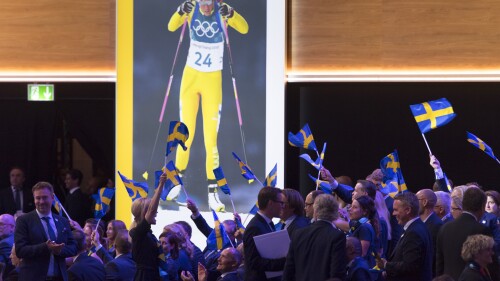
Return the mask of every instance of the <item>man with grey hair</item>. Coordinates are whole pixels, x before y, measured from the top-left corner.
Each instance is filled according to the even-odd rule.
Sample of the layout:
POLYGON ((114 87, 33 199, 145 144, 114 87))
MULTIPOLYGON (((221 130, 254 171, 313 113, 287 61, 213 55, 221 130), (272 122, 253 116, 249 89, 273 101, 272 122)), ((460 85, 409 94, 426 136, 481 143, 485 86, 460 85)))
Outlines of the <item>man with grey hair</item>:
POLYGON ((0 217, 0 262, 6 265, 3 276, 5 278, 8 272, 10 272, 13 268, 11 261, 9 257, 13 246, 14 241, 14 237, 15 221, 13 216, 9 214, 2 214, 0 217))
POLYGON ((346 273, 347 258, 346 255, 346 241, 345 234, 336 227, 333 223, 338 217, 338 211, 339 207, 338 203, 332 195, 326 194, 321 194, 316 197, 313 205, 315 222, 309 226, 296 230, 293 234, 291 243, 286 261, 283 280, 344 280, 346 273))
POLYGON ((443 224, 453 220, 453 218, 450 211, 451 211, 451 197, 449 192, 440 191, 436 191, 435 193, 437 198, 437 201, 435 206, 434 207, 434 211, 439 218, 443 221, 443 224))
POLYGON ((383 259, 377 260, 377 266, 382 269, 385 269, 386 280, 429 281, 432 279, 432 267, 433 255, 431 238, 427 230, 425 225, 419 217, 419 201, 416 195, 410 192, 406 192, 398 195, 394 198, 393 212, 399 224, 403 226, 404 231, 394 250, 387 260, 383 259))

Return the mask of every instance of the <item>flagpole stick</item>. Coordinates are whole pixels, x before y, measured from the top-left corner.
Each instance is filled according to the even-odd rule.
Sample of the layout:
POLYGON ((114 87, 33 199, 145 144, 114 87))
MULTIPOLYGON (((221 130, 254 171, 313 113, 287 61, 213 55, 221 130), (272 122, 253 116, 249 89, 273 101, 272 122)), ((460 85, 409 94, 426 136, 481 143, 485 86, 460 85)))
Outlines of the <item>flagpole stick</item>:
POLYGON ((500 160, 497 158, 496 157, 496 161, 500 164, 500 160))
POLYGON ((228 239, 232 247, 235 248, 234 244, 233 243, 229 237, 227 233, 228 232, 225 232, 226 236, 228 239))
POLYGON ((183 184, 182 183, 181 187, 186 197, 187 200, 189 197, 185 189, 183 184))
POLYGON ((63 204, 60 204, 61 208, 65 214, 67 216, 70 221, 71 219, 69 215, 65 209, 62 205, 63 204))
POLYGON ((245 219, 242 224, 245 225, 245 224, 249 217, 250 213, 248 214, 247 215, 245 219))
POLYGON ((426 145, 430 155, 433 155, 427 141, 424 133, 422 133, 422 136, 426 145))
POLYGON ((233 209, 233 213, 237 213, 236 212, 233 200, 231 194, 230 196, 230 200, 232 204, 233 209))
POLYGON ((266 187, 265 186, 256 176, 255 179, 262 187, 266 187))

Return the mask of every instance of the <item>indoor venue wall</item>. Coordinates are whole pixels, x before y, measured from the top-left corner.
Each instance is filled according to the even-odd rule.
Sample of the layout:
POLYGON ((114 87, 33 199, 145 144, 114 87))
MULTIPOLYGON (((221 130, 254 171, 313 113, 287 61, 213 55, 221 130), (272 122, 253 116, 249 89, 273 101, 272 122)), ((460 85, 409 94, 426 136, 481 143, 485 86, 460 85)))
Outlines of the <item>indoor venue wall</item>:
MULTIPOLYGON (((410 190, 415 191, 424 188, 432 188, 434 181, 434 173, 429 164, 429 154, 414 118, 410 110, 409 105, 445 97, 450 101, 457 116, 453 121, 426 134, 429 145, 433 153, 441 162, 444 172, 456 185, 476 181, 487 189, 500 190, 499 164, 484 153, 466 141, 466 131, 473 133, 495 149, 500 151, 500 112, 497 108, 500 104, 500 82, 482 83, 408 83, 334 83, 288 83, 286 87, 285 118, 285 133, 290 132, 296 133, 308 122, 319 150, 323 147, 323 142, 327 142, 324 164, 334 176, 347 175, 354 180, 363 179, 375 169, 379 167, 380 159, 397 149, 404 178, 410 190)), ((316 160, 315 152, 297 148, 285 143, 285 187, 300 189, 304 195, 315 187, 314 183, 308 178, 307 173, 317 176, 317 171, 298 156, 303 153, 308 153, 316 160)))
MULTIPOLYGON (((55 83, 55 102, 33 102, 27 101, 27 83, 0 83, 0 134, 1 138, 0 153, 2 157, 0 164, 0 188, 7 187, 9 182, 9 169, 13 166, 19 166, 25 169, 27 181, 25 185, 30 187, 36 182, 42 180, 62 184, 57 172, 64 168, 76 168, 64 160, 65 156, 61 155, 63 134, 67 133, 67 138, 77 140, 92 160, 94 175, 98 174, 111 178, 114 174, 115 160, 115 83, 55 83)), ((84 175, 88 180, 92 175, 84 175)))

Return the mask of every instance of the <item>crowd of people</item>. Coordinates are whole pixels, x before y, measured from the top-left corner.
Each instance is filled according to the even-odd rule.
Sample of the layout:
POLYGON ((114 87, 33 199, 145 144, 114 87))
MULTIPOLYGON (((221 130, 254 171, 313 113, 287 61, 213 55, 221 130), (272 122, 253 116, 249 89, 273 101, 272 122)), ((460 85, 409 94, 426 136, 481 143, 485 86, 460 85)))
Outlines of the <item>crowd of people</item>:
MULTIPOLYGON (((70 219, 53 212, 54 188, 49 182, 37 182, 28 194, 23 186, 24 176, 22 169, 15 167, 10 172, 11 188, 2 190, 0 224, 0 280, 181 280, 185 281, 284 280, 499 280, 500 233, 498 229, 500 194, 493 190, 484 191, 477 183, 455 186, 450 193, 437 159, 431 155, 431 163, 436 175, 436 183, 433 189, 422 189, 415 193, 408 191, 390 195, 382 185, 383 176, 379 168, 354 184, 347 176, 334 177, 326 167, 320 170, 321 179, 330 182, 332 194, 315 189, 304 197, 296 189, 264 187, 260 190, 257 199, 258 211, 244 228, 238 214, 234 214, 234 219, 222 221, 224 240, 222 247, 216 243, 214 226, 209 225, 192 199, 186 200, 192 222, 180 221, 164 226, 161 234, 156 236, 150 227, 155 224, 161 193, 167 177, 163 174, 152 198, 141 198, 134 201, 131 210, 134 219, 129 230, 123 221, 95 219, 84 210, 67 205, 70 219), (285 229, 291 241, 286 255, 278 258, 264 258, 256 245, 254 237, 285 229), (208 239, 202 250, 191 242, 192 224, 208 239), (269 278, 268 272, 278 273, 269 278), (78 211, 87 217, 78 216, 78 211)), ((68 192, 66 203, 77 204, 72 196, 84 196, 78 192, 82 177, 78 171, 70 170, 65 181, 68 192)), ((86 198, 78 200, 78 204, 86 204, 86 198)))

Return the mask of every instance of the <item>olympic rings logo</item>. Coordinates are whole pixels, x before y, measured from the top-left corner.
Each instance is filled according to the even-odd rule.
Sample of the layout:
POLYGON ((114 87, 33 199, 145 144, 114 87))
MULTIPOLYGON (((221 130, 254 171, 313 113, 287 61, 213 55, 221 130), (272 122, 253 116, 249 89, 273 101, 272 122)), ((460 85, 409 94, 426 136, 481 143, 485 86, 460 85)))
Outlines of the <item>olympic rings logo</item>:
POLYGON ((215 22, 210 23, 206 21, 201 22, 200 20, 196 19, 194 24, 193 29, 196 33, 196 35, 200 37, 205 36, 208 38, 212 38, 219 32, 219 28, 217 23, 215 22))

